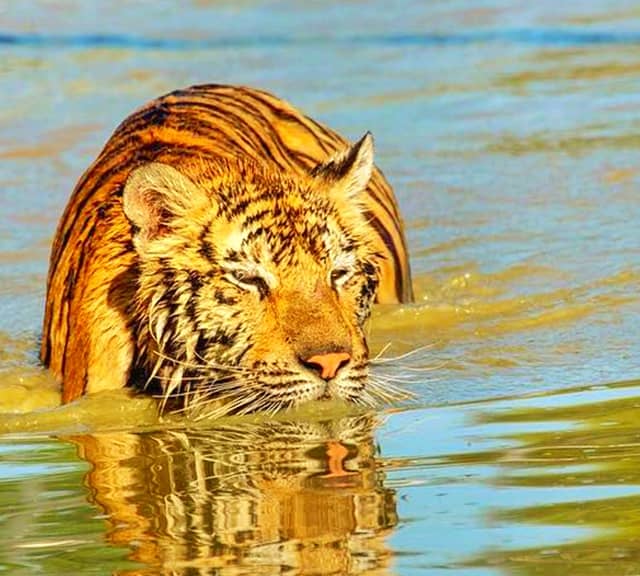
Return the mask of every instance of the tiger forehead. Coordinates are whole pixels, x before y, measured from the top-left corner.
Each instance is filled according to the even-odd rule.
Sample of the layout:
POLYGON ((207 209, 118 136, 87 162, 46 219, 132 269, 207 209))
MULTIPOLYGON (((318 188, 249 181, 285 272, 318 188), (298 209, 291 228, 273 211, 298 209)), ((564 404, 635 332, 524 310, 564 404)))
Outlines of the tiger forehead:
POLYGON ((249 256, 256 260, 266 253, 276 262, 292 260, 302 252, 308 252, 322 260, 327 256, 327 252, 337 245, 344 234, 340 221, 338 209, 329 198, 320 191, 307 186, 281 180, 272 179, 268 181, 235 182, 217 187, 214 193, 217 206, 213 220, 202 236, 216 248, 217 256, 232 254, 234 258, 249 256))
POLYGON ((328 221, 326 217, 320 217, 315 214, 308 214, 301 210, 299 212, 283 211, 275 213, 265 208, 265 212, 248 213, 231 221, 224 219, 215 219, 203 236, 203 242, 211 247, 208 255, 233 261, 249 260, 258 263, 272 262, 276 264, 290 265, 305 259, 307 255, 317 262, 323 262, 335 258, 342 248, 342 239, 336 225, 328 221))
POLYGON ((283 179, 275 179, 263 180, 258 179, 242 182, 235 182, 220 186, 214 191, 218 201, 218 214, 230 221, 239 218, 246 226, 263 217, 269 216, 275 220, 288 221, 302 221, 304 216, 313 213, 327 216, 336 210, 325 194, 305 182, 300 183, 283 179))

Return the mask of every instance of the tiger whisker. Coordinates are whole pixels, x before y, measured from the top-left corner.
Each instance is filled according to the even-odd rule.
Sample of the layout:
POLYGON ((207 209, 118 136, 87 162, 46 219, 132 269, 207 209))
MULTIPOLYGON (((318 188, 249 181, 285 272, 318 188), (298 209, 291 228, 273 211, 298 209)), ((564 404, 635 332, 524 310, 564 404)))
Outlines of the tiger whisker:
POLYGON ((382 353, 388 349, 390 345, 390 343, 375 357, 371 359, 370 364, 376 366, 374 365, 386 364, 392 362, 396 362, 408 358, 426 350, 432 349, 438 343, 434 342, 429 344, 424 345, 397 356, 382 358, 380 357, 382 353))
POLYGON ((370 377, 370 381, 373 381, 376 385, 385 384, 383 385, 395 386, 404 389, 407 384, 415 384, 420 383, 420 381, 412 378, 405 378, 401 376, 387 375, 372 374, 370 377))
POLYGON ((367 403, 364 398, 365 394, 361 393, 358 395, 354 395, 350 396, 349 400, 354 404, 357 406, 362 406, 369 407, 368 401, 367 403))
POLYGON ((372 372, 370 376, 374 376, 380 380, 401 383, 413 383, 419 381, 418 375, 414 374, 408 374, 400 372, 398 373, 386 373, 372 372))
POLYGON ((255 411, 259 401, 264 394, 264 391, 257 389, 258 379, 251 380, 235 380, 223 383, 227 386, 218 388, 210 394, 204 394, 197 404, 194 408, 200 410, 208 404, 216 404, 214 410, 205 410, 193 415, 195 419, 199 420, 207 418, 216 418, 231 414, 248 414, 255 411), (220 395, 220 391, 225 392, 220 395))
MULTIPOLYGON (((186 382, 189 386, 186 390, 179 389, 175 390, 175 386, 172 387, 175 391, 170 392, 172 399, 182 399, 194 393, 194 392, 190 390, 191 384, 206 381, 208 384, 215 385, 215 389, 211 389, 211 394, 225 388, 229 381, 230 376, 224 376, 218 379, 213 379, 209 377, 204 378, 186 377, 181 378, 180 382, 186 382)), ((157 377, 156 379, 162 382, 172 382, 172 377, 157 377)), ((157 398, 162 398, 166 393, 167 388, 171 387, 171 385, 165 388, 162 393, 153 396, 157 398)), ((203 392, 202 387, 198 387, 194 390, 201 393, 203 392)))
POLYGON ((386 401, 392 402, 406 400, 415 400, 417 397, 415 393, 409 390, 395 385, 393 381, 389 380, 379 380, 372 376, 369 381, 369 385, 368 392, 386 401))
POLYGON ((243 396, 237 396, 228 404, 224 404, 225 412, 226 414, 247 415, 256 411, 259 405, 262 394, 259 390, 249 395, 243 394, 243 396))
MULTIPOLYGON (((182 382, 192 382, 190 383, 207 382, 213 384, 222 380, 217 379, 209 374, 203 374, 201 375, 193 375, 183 376, 181 379, 182 382)), ((167 382, 171 380, 172 376, 156 375, 155 380, 162 382, 167 382)), ((222 378, 227 378, 230 376, 225 376, 222 378)))
POLYGON ((370 362, 373 363, 377 360, 382 357, 385 352, 391 347, 392 343, 393 342, 387 342, 383 347, 376 355, 376 356, 371 359, 370 362))
POLYGON ((213 363, 209 361, 201 355, 196 352, 194 352, 195 357, 200 360, 201 360, 205 369, 216 369, 236 372, 239 373, 250 373, 253 371, 249 368, 235 365, 229 365, 219 364, 213 363))
POLYGON ((169 361, 177 365, 185 368, 203 371, 210 370, 216 370, 249 374, 253 372, 250 368, 244 368, 239 366, 235 366, 211 363, 203 360, 206 363, 202 364, 192 363, 166 355, 164 352, 158 350, 154 353, 161 359, 169 361))

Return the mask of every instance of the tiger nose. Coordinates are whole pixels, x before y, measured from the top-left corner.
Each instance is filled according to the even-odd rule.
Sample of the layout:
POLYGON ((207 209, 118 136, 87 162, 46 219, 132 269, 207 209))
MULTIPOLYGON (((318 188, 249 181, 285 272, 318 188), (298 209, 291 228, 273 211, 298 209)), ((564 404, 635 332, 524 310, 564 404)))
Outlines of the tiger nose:
POLYGON ((340 368, 350 361, 351 355, 347 352, 336 352, 332 353, 316 354, 304 360, 304 363, 318 370, 322 379, 327 380, 333 379, 340 368))

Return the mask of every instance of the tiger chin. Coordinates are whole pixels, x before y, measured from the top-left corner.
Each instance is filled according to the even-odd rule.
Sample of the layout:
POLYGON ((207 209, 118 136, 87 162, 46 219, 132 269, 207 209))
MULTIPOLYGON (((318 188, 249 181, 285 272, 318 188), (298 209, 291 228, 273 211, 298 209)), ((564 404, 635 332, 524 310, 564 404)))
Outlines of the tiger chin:
POLYGON ((411 301, 410 273, 401 221, 393 192, 373 161, 373 140, 369 133, 353 145, 270 94, 242 87, 207 85, 178 91, 157 99, 125 120, 78 183, 56 232, 49 269, 41 358, 61 381, 63 402, 100 390, 129 387, 161 397, 161 408, 216 406, 209 411, 216 414, 271 413, 312 400, 337 398, 353 404, 372 406, 388 398, 388 392, 368 381, 368 348, 364 328, 374 302, 411 301))

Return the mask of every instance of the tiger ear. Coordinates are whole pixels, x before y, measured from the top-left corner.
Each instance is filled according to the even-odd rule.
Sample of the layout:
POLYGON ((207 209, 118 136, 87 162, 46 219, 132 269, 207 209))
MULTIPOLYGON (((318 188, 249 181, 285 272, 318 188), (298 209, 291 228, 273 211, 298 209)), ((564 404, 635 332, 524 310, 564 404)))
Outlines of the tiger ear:
POLYGON ((337 154, 327 161, 316 166, 311 172, 314 177, 322 178, 348 198, 353 198, 359 195, 366 187, 371 177, 374 165, 373 160, 374 156, 373 137, 368 131, 358 142, 337 154))
POLYGON ((194 211, 208 196, 189 178, 171 166, 162 163, 152 162, 141 166, 133 170, 128 177, 123 190, 123 209, 126 216, 135 227, 134 244, 139 252, 143 251, 148 242, 166 235, 171 232, 177 219, 194 211))

